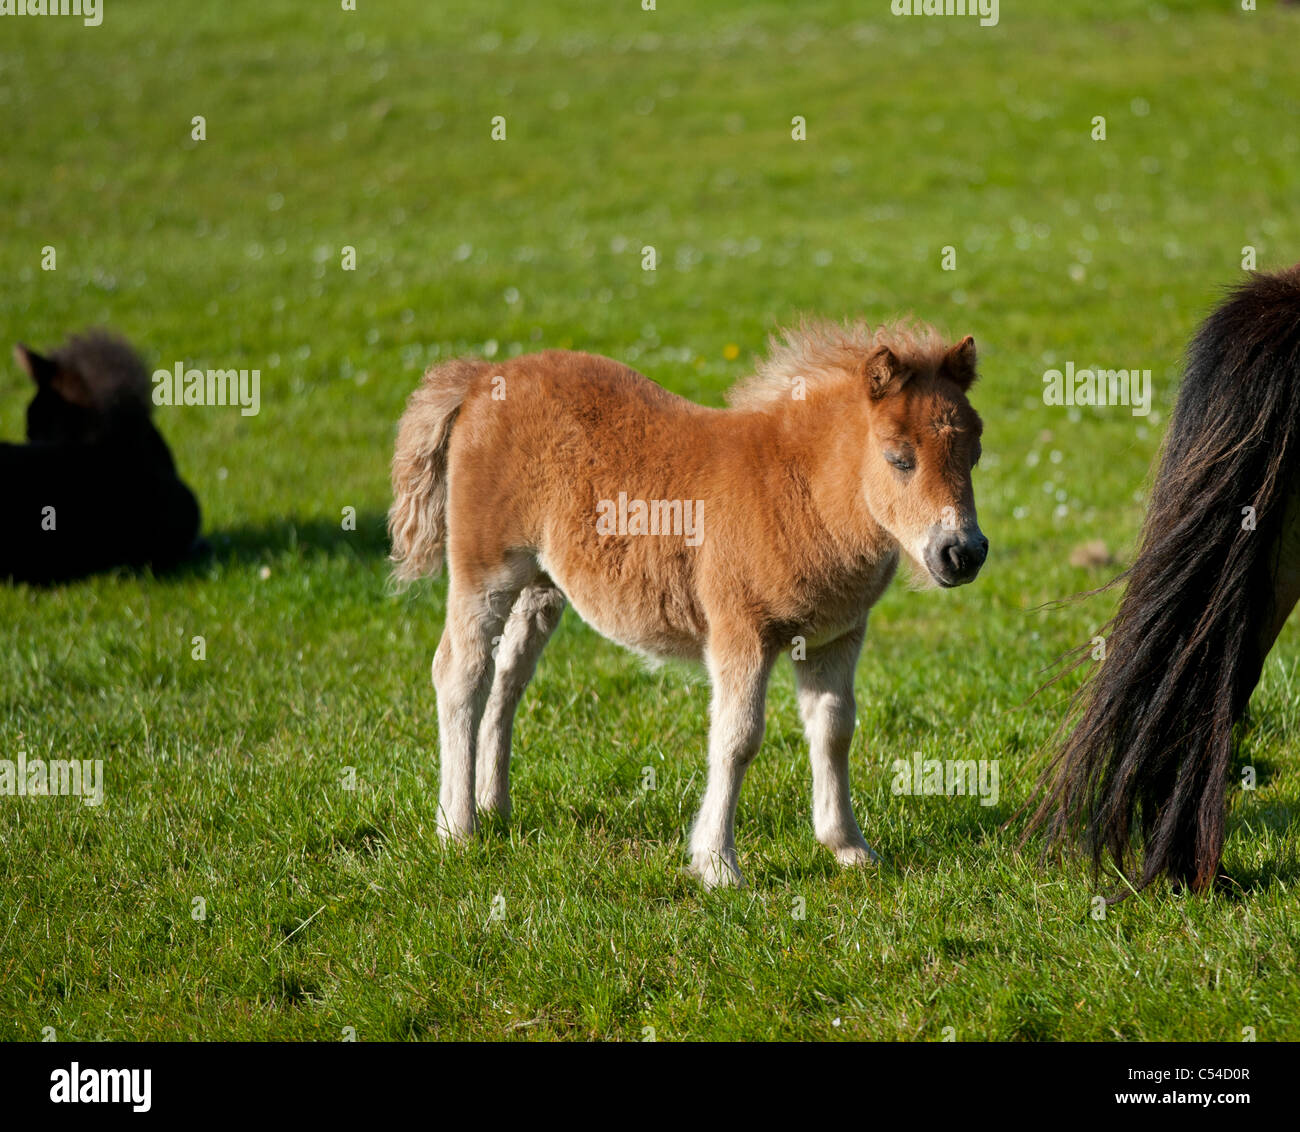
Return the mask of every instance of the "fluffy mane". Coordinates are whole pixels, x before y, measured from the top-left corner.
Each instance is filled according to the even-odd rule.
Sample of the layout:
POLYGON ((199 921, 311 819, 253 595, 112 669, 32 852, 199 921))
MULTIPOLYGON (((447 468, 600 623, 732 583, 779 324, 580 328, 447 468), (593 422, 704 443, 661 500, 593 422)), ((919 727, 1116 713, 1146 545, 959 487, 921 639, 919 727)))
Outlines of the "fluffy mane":
POLYGON ((93 329, 71 337, 50 356, 61 368, 78 373, 98 408, 102 411, 131 407, 148 413, 152 407, 150 375, 141 358, 125 340, 105 330, 93 329))
POLYGON ((754 374, 738 381, 726 394, 727 403, 737 409, 756 409, 789 400, 792 381, 802 378, 809 390, 822 387, 861 371, 864 360, 879 347, 888 347, 906 364, 920 368, 936 368, 947 349, 939 333, 930 325, 902 319, 873 328, 863 321, 848 323, 803 320, 797 325, 770 337, 768 357, 759 363, 754 374))

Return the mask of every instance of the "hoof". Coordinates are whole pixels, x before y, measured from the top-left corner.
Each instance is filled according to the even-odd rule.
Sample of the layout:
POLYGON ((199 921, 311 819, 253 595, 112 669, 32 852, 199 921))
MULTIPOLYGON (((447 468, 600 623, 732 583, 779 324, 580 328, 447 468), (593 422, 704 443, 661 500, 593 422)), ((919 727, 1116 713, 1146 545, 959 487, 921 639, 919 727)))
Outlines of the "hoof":
POLYGON ((508 824, 511 816, 511 806, 509 800, 503 802, 499 799, 483 798, 476 802, 477 816, 479 824, 486 822, 496 824, 508 824))
POLYGON ((856 867, 879 863, 879 856, 865 843, 859 846, 851 846, 834 849, 836 859, 843 867, 856 867))
POLYGON ((745 883, 734 852, 702 851, 694 853, 692 860, 691 871, 700 881, 706 890, 744 887, 745 883))
POLYGON ((475 832, 475 825, 472 821, 468 824, 460 823, 451 823, 440 817, 438 821, 437 830, 439 838, 444 846, 461 845, 465 844, 472 840, 475 832))

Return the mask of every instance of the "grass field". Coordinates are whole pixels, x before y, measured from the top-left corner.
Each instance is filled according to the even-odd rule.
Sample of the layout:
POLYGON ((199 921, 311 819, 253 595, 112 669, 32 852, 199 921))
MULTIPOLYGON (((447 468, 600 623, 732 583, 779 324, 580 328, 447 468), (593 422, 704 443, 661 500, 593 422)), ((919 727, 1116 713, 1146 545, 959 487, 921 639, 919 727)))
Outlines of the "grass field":
MULTIPOLYGON (((1297 260, 1300 97, 1293 74, 1300 12, 1270 4, 1006 1, 996 28, 957 18, 892 17, 887 1, 696 5, 443 3, 212 5, 106 2, 102 27, 67 19, 0 19, 0 338, 46 347, 88 323, 118 327, 158 366, 260 368, 262 410, 159 409, 159 423, 203 505, 214 558, 176 577, 108 576, 50 591, 0 585, 0 757, 103 759, 107 796, 98 809, 70 799, 0 797, 0 1037, 16 1039, 281 1039, 536 1038, 1204 1039, 1300 1039, 1298 637, 1292 625, 1269 661, 1241 758, 1260 772, 1257 791, 1234 790, 1226 864, 1236 891, 1198 900, 1155 887, 1094 919, 1091 900, 1119 882, 1017 850, 1016 813, 1072 683, 1025 703, 1057 656, 1093 636, 1114 598, 1043 610, 1118 570, 1070 566, 1071 548, 1100 537, 1126 562, 1190 333, 1254 247, 1262 268, 1297 260), (977 584, 951 593, 893 588, 875 612, 859 673, 853 802, 882 866, 842 873, 812 837, 807 766, 788 663, 776 669, 764 745, 743 790, 736 831, 750 888, 706 895, 683 873, 685 836, 703 784, 707 684, 684 666, 650 670, 567 614, 518 716, 510 831, 446 854, 436 838, 437 746, 430 668, 446 581, 390 592, 383 527, 393 426, 423 367, 441 357, 573 346, 622 358, 674 391, 716 406, 778 325, 804 312, 878 319, 907 310, 980 344, 982 378, 972 396, 987 425, 975 492, 993 551, 977 584), (1070 362, 1152 370, 1153 412, 1044 406, 1043 371, 1070 362), (1000 761, 1000 803, 892 795, 892 761, 916 753, 1000 761)), ((0 376, 0 436, 19 438, 28 388, 12 364, 0 376)))

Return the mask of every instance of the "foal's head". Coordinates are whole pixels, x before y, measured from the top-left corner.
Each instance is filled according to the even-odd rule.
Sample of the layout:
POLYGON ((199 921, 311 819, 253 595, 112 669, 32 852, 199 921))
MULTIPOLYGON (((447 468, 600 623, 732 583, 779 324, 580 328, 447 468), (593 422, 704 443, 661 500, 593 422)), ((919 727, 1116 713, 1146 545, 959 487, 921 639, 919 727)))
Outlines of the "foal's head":
POLYGON ((862 363, 868 424, 863 469, 863 486, 867 504, 876 520, 896 538, 902 548, 939 586, 952 587, 973 581, 985 561, 989 544, 977 522, 971 474, 980 457, 982 424, 966 395, 976 376, 976 351, 971 336, 946 349, 936 339, 905 332, 893 338, 886 332, 879 335, 862 363))
POLYGON ((984 562, 989 545, 977 522, 970 472, 979 459, 982 422, 965 395, 976 378, 976 354, 972 337, 948 348, 933 328, 898 323, 873 330, 861 323, 847 326, 828 322, 805 322, 772 341, 768 358, 727 395, 737 409, 767 411, 803 399, 813 411, 810 418, 823 444, 829 430, 839 430, 839 448, 849 453, 840 466, 874 518, 928 576, 941 586, 950 587, 973 581, 984 562))
POLYGON ((152 429, 149 419, 151 382, 143 363, 127 343, 101 330, 74 337, 47 357, 19 344, 14 349, 15 359, 36 385, 36 393, 27 410, 27 440, 34 444, 78 445, 99 443, 116 438, 128 439, 142 428, 152 429))

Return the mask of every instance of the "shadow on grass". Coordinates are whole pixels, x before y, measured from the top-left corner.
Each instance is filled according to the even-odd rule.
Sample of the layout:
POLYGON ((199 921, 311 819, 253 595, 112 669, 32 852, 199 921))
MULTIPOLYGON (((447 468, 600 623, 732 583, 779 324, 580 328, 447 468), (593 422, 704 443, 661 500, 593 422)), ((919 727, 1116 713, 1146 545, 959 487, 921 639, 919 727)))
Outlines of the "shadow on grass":
MULTIPOLYGON (((1284 843, 1272 857, 1254 865, 1222 865, 1213 890, 1215 897, 1237 903, 1253 899, 1277 882, 1293 886, 1300 878, 1300 859, 1294 850, 1284 843)), ((1113 862, 1105 858, 1100 872, 1095 871, 1087 854, 1078 846, 1048 852, 1044 857, 1037 854, 1040 846, 1026 845, 1020 851, 1035 858, 1040 870, 1063 870, 1068 874, 1074 874, 1107 895, 1109 902, 1127 900, 1132 894, 1131 886, 1120 878, 1113 862)), ((1226 826, 1226 839, 1230 841, 1240 829, 1245 838, 1255 840, 1263 829, 1271 830, 1283 843, 1298 821, 1298 816, 1293 806, 1280 804, 1260 808, 1247 815, 1230 814, 1226 826)), ((1168 878, 1159 878, 1143 891, 1147 895, 1187 895, 1182 887, 1168 878)), ((1140 842, 1134 850, 1135 859, 1141 860, 1140 842)), ((1226 855, 1232 857, 1231 847, 1226 855)))
POLYGON ((1221 872, 1219 891, 1228 899, 1243 900, 1261 892, 1277 881, 1290 885, 1300 879, 1300 862, 1294 849, 1289 848, 1289 836, 1298 824, 1296 809, 1288 803, 1253 807, 1249 813, 1230 813, 1226 828, 1226 837, 1229 841, 1240 829, 1246 838, 1257 838, 1264 828, 1276 835, 1280 851, 1257 865, 1225 867, 1221 872))
MULTIPOLYGON (((209 576, 214 565, 259 565, 287 554, 333 558, 347 557, 366 562, 384 559, 389 550, 385 513, 369 511, 356 514, 354 530, 345 528, 341 519, 283 517, 260 524, 240 525, 209 531, 201 538, 192 556, 166 568, 119 566, 100 571, 38 582, 21 583, 39 591, 52 591, 100 576, 113 576, 168 583, 209 576)), ((10 583, 8 579, 0 578, 0 584, 10 583)))
POLYGON ((183 578, 206 573, 213 564, 256 565, 284 555, 346 557, 369 561, 386 558, 389 550, 385 513, 366 511, 355 514, 354 529, 345 528, 342 515, 338 519, 318 517, 304 519, 288 516, 256 524, 246 524, 216 529, 207 533, 205 551, 168 572, 166 578, 183 578))
POLYGON ((232 527, 212 532, 208 537, 217 558, 237 562, 261 561, 266 555, 314 551, 329 555, 347 554, 364 558, 382 558, 389 552, 385 513, 369 511, 355 514, 355 529, 345 529, 341 515, 338 519, 318 517, 309 519, 284 517, 261 524, 232 527))

